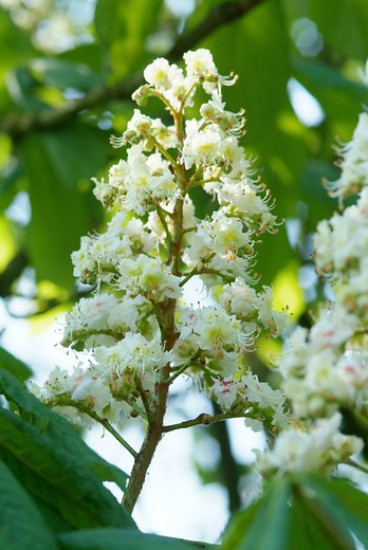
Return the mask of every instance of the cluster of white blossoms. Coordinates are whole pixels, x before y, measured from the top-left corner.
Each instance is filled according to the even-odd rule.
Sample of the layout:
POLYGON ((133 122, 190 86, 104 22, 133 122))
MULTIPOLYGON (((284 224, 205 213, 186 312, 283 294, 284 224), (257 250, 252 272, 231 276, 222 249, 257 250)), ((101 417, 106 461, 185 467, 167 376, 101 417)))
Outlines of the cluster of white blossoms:
POLYGON ((79 365, 71 375, 57 368, 39 391, 42 400, 53 405, 76 405, 76 415, 88 410, 122 427, 129 415, 148 416, 172 381, 181 374, 193 377, 226 413, 247 417, 257 429, 264 424, 276 430, 285 424, 284 396, 280 390, 274 390, 265 382, 260 382, 247 363, 247 352, 254 349, 257 337, 262 331, 277 336, 285 324, 286 315, 272 309, 272 290, 266 286, 258 292, 252 287, 258 278, 252 272, 255 260, 255 247, 262 232, 276 232, 276 222, 268 191, 256 178, 239 142, 244 124, 243 112, 234 113, 226 110, 222 97, 222 86, 235 84, 236 77, 225 78, 219 74, 209 51, 201 49, 184 54, 185 70, 163 59, 156 60, 143 71, 146 82, 132 96, 142 108, 151 95, 162 101, 167 111, 168 125, 159 119, 153 119, 136 109, 122 137, 110 139, 115 147, 125 146, 126 156, 110 168, 107 180, 95 181, 94 195, 112 214, 105 233, 83 237, 80 249, 72 255, 75 276, 96 289, 90 297, 81 299, 67 315, 63 344, 81 352, 79 365), (210 306, 187 306, 182 297, 186 285, 194 275, 201 278, 211 299, 210 306), (215 212, 203 219, 198 218, 191 196, 191 190, 201 186, 215 206, 215 212), (193 117, 196 92, 200 87, 209 97, 193 117), (190 106, 191 118, 186 118, 190 106))
POLYGON ((259 468, 263 473, 276 471, 283 472, 305 472, 328 471, 342 461, 347 460, 353 454, 359 453, 363 447, 362 441, 357 437, 343 435, 339 430, 342 416, 337 412, 329 418, 320 419, 308 430, 299 428, 291 428, 282 432, 277 438, 272 452, 259 456, 259 468))
POLYGON ((282 388, 291 405, 293 414, 306 423, 303 431, 292 429, 280 434, 272 451, 260 460, 261 469, 306 470, 331 467, 345 460, 349 455, 360 451, 363 446, 362 440, 352 436, 344 436, 338 431, 341 418, 337 411, 342 408, 367 418, 368 414, 368 187, 368 114, 362 113, 352 139, 341 151, 342 158, 340 164, 342 171, 340 179, 330 186, 341 205, 344 198, 354 194, 358 195, 356 203, 345 208, 342 213, 335 213, 330 220, 324 220, 319 223, 314 238, 314 257, 318 273, 326 278, 334 291, 335 301, 322 307, 318 319, 310 330, 298 326, 288 339, 286 352, 277 361, 284 378, 282 388), (313 419, 323 418, 313 426, 313 419))
POLYGON ((339 164, 341 171, 340 177, 337 181, 328 183, 327 188, 330 192, 331 196, 338 197, 340 202, 345 198, 353 194, 360 193, 363 189, 368 187, 368 158, 367 154, 368 142, 368 113, 361 113, 351 141, 338 149, 340 159, 339 164))

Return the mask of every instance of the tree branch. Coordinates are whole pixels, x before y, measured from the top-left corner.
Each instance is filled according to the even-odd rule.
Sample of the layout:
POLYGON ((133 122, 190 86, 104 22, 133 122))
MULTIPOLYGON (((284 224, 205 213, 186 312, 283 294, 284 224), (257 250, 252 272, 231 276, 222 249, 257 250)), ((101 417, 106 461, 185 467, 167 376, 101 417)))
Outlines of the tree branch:
MULTIPOLYGON (((100 104, 112 99, 129 99, 134 90, 143 83, 141 72, 131 75, 112 86, 100 86, 89 91, 83 98, 71 101, 57 109, 50 109, 31 114, 25 114, 11 113, 5 118, 0 126, 0 131, 8 134, 15 140, 34 130, 44 130, 56 127, 68 121, 82 111, 100 104)), ((265 0, 236 0, 222 3, 212 9, 207 15, 205 19, 194 28, 180 36, 166 56, 171 61, 175 61, 182 57, 183 53, 196 45, 202 40, 211 34, 217 29, 243 16, 265 0)))

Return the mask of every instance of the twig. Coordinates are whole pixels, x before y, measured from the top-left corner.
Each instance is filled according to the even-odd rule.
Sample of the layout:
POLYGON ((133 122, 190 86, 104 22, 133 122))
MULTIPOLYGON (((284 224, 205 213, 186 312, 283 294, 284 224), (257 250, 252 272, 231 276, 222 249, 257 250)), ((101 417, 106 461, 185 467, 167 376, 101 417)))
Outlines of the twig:
POLYGON ((102 418, 94 411, 88 407, 69 399, 60 398, 56 401, 54 401, 50 404, 51 408, 58 406, 70 406, 75 408, 86 414, 102 425, 135 459, 138 454, 130 445, 115 429, 106 418, 102 418))
POLYGON ((352 459, 348 459, 345 463, 348 465, 349 465, 358 469, 366 474, 368 474, 368 466, 366 466, 352 459))
POLYGON ((226 413, 216 414, 212 416, 206 413, 202 413, 195 418, 191 420, 185 421, 179 423, 163 426, 163 432, 167 433, 173 431, 190 427, 198 425, 208 425, 216 422, 220 422, 224 420, 244 417, 244 412, 228 412, 226 413))
POLYGON ((150 423, 152 422, 152 413, 148 399, 147 399, 145 391, 142 385, 141 379, 137 375, 135 378, 135 382, 142 401, 146 414, 147 418, 147 422, 150 423))
POLYGON ((156 206, 156 210, 161 223, 164 229, 169 246, 172 242, 172 237, 166 221, 164 212, 159 203, 157 201, 156 206))

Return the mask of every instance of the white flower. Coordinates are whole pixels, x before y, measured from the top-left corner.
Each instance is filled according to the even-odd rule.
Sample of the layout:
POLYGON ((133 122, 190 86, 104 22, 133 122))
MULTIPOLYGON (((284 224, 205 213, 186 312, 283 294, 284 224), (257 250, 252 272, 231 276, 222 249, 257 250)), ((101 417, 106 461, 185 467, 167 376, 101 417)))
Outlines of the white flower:
POLYGON ((143 292, 151 299, 161 299, 162 297, 177 298, 181 296, 181 291, 180 284, 181 278, 176 276, 172 275, 170 268, 163 263, 159 258, 153 258, 140 254, 134 259, 127 258, 122 260, 118 266, 119 273, 118 282, 120 288, 132 294, 143 292))
POLYGON ((223 347, 227 346, 240 347, 244 346, 248 339, 247 335, 243 333, 240 321, 234 316, 229 316, 226 312, 214 307, 205 307, 197 314, 195 324, 194 331, 198 337, 197 341, 200 348, 204 350, 214 350, 221 354, 223 347))
POLYGON ((183 77, 182 71, 174 64, 171 65, 166 59, 162 58, 158 58, 146 67, 144 71, 144 77, 148 84, 152 85, 152 86, 161 91, 170 89, 175 81, 175 80, 184 78, 183 77))
POLYGON ((162 345, 159 339, 148 340, 141 333, 127 333, 124 339, 117 343, 115 346, 106 348, 102 347, 97 348, 94 356, 97 363, 95 370, 108 379, 115 373, 119 376, 123 375, 125 370, 129 368, 140 372, 146 369, 150 370, 160 368, 167 364, 170 359, 171 355, 166 352, 162 349, 162 345))
POLYGON ((86 401, 90 407, 91 405, 98 415, 103 416, 105 410, 111 402, 112 398, 111 392, 109 388, 102 379, 95 379, 90 373, 86 373, 71 395, 71 399, 77 402, 86 401))
POLYGON ((213 386, 212 391, 213 395, 217 402, 224 411, 231 409, 237 397, 238 387, 238 382, 231 378, 220 380, 216 379, 213 386))
POLYGON ((186 169, 190 168, 194 165, 200 166, 214 164, 221 151, 222 137, 217 128, 213 126, 205 129, 196 133, 190 133, 184 141, 182 152, 182 155, 186 169))
POLYGON ((341 157, 340 166, 342 171, 339 179, 335 182, 328 184, 327 187, 330 191, 332 196, 342 199, 352 194, 357 193, 364 187, 368 185, 368 158, 367 154, 368 142, 368 114, 364 112, 360 114, 358 123, 356 127, 351 141, 341 148, 339 152, 341 157))
POLYGON ((308 472, 329 470, 353 454, 361 451, 363 447, 363 441, 354 436, 345 436, 338 431, 342 416, 336 412, 331 418, 319 420, 309 432, 303 431, 293 428, 283 431, 277 438, 272 450, 260 457, 259 466, 262 472, 276 469, 285 472, 308 472))
POLYGON ((230 309, 231 313, 236 314, 241 318, 245 317, 258 311, 259 303, 259 299, 255 290, 251 287, 241 278, 237 277, 234 282, 223 287, 223 293, 220 297, 220 301, 225 307, 230 309))
POLYGON ((283 407, 285 399, 281 390, 274 390, 268 383, 259 381, 258 377, 250 372, 249 372, 244 376, 242 378, 242 382, 245 386, 245 397, 249 402, 257 404, 261 409, 266 409, 268 408, 275 409, 280 406, 283 407))

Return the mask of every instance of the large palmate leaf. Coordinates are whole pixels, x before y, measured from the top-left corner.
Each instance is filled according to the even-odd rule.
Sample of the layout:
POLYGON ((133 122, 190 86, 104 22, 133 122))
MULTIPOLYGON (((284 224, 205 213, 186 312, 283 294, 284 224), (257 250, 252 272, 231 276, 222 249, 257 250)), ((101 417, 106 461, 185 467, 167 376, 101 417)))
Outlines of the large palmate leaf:
POLYGON ((19 411, 18 415, 4 408, 0 408, 1 427, 0 436, 0 455, 23 485, 30 493, 54 508, 67 522, 75 527, 110 526, 120 527, 132 526, 131 520, 108 490, 103 485, 103 480, 114 481, 124 490, 126 477, 124 473, 101 458, 84 443, 73 428, 66 420, 43 405, 6 371, 0 370, 0 391, 9 401, 17 406, 19 411))
POLYGON ((258 501, 246 511, 241 512, 234 517, 225 536, 223 550, 289 550, 350 550, 356 549, 356 539, 365 544, 368 540, 368 496, 344 480, 336 479, 329 480, 319 476, 302 476, 297 478, 286 477, 273 481, 258 501))
POLYGON ((4 550, 41 550, 57 550, 58 546, 44 519, 30 497, 23 489, 6 465, 0 460, 0 547, 4 550))

